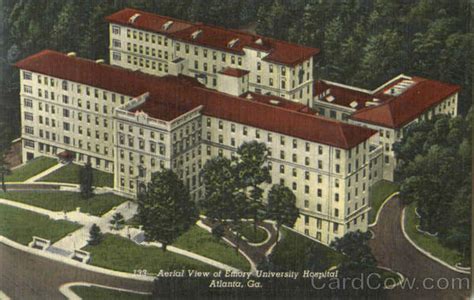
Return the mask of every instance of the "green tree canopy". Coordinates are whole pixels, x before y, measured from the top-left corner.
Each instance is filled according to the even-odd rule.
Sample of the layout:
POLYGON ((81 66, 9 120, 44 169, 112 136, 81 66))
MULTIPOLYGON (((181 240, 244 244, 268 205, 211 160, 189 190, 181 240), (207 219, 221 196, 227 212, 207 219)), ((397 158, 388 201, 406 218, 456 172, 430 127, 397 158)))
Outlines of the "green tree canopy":
POLYGON ((175 173, 170 170, 165 170, 152 174, 151 180, 147 185, 146 191, 138 195, 138 217, 144 229, 146 240, 157 240, 163 244, 163 250, 178 237, 185 232, 196 222, 198 215, 194 202, 191 201, 189 191, 175 173))

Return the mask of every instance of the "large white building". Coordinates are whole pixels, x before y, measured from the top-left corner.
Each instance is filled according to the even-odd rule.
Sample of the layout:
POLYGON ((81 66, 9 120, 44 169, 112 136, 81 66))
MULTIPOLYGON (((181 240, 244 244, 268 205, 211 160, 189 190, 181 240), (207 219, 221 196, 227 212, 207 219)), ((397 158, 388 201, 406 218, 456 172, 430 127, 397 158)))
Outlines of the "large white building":
POLYGON ((275 95, 311 106, 313 97, 313 57, 319 53, 319 49, 311 48, 265 37, 198 23, 194 23, 131 9, 124 9, 106 18, 109 23, 110 35, 110 60, 111 64, 160 76, 171 74, 182 74, 194 77, 210 88, 217 89, 219 82, 218 73, 227 67, 248 71, 249 90, 254 92, 275 95))
MULTIPOLYGON (((372 121, 386 120, 387 114, 370 111, 399 100, 388 100, 379 105, 358 110, 350 100, 357 89, 323 81, 314 83, 312 78, 312 57, 317 50, 210 26, 190 23, 127 9, 108 17, 111 33, 111 65, 76 57, 75 52, 67 54, 46 50, 24 59, 15 65, 20 69, 23 161, 39 156, 55 156, 66 151, 79 164, 91 161, 93 167, 114 174, 114 189, 118 193, 134 198, 154 172, 165 168, 174 170, 189 188, 193 199, 197 201, 205 195, 199 174, 207 159, 217 156, 232 157, 242 143, 255 140, 265 143, 270 150, 269 166, 273 183, 283 183, 295 193, 300 215, 294 228, 327 243, 353 230, 367 230, 368 213, 370 209, 369 186, 378 179, 389 178, 383 159, 387 154, 383 141, 396 136, 398 127, 384 127, 384 123, 372 121), (341 119, 336 121, 319 115, 305 104, 317 106, 319 114, 341 119), (208 69, 191 67, 196 60, 200 67, 206 62, 208 69), (271 82, 278 83, 287 82, 273 87, 271 82)), ((415 98, 410 105, 404 105, 410 116, 421 118, 433 105, 421 111, 415 98)), ((358 90, 364 97, 366 106, 377 93, 358 90)), ((445 96, 456 101, 457 89, 453 95, 446 92, 445 96)), ((422 96, 423 100, 434 98, 434 94, 422 96)), ((440 88, 448 85, 436 82, 440 88)))
POLYGON ((392 181, 396 164, 396 160, 393 149, 393 144, 401 140, 406 129, 409 125, 420 120, 432 118, 435 114, 457 115, 458 94, 460 89, 458 85, 417 77, 408 76, 401 74, 376 89, 371 91, 322 80, 315 82, 315 86, 313 107, 323 116, 366 127, 376 130, 380 133, 372 137, 371 144, 380 146, 383 153, 376 168, 372 168, 372 176, 379 177, 392 181))

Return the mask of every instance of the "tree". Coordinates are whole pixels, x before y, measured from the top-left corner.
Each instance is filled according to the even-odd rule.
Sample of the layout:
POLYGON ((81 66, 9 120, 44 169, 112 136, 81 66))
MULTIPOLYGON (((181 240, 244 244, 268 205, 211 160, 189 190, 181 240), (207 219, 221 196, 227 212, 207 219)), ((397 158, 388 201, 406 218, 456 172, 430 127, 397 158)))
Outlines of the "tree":
POLYGON ((289 188, 279 184, 275 184, 277 185, 273 185, 268 194, 268 202, 266 208, 267 214, 267 218, 275 221, 277 225, 277 238, 276 243, 278 243, 280 229, 282 225, 293 227, 299 215, 299 211, 296 205, 296 198, 293 192, 289 188))
POLYGON ((362 232, 358 230, 356 231, 346 233, 343 237, 334 239, 330 246, 336 250, 342 252, 349 259, 344 260, 338 268, 343 276, 353 278, 360 275, 360 274, 373 272, 376 267, 377 262, 368 244, 371 237, 369 232, 362 232))
POLYGON ((88 199, 92 197, 94 188, 93 185, 93 172, 92 167, 90 161, 88 161, 80 170, 79 172, 80 190, 81 197, 84 199, 88 199))
POLYGON ((269 153, 268 149, 264 143, 260 143, 256 141, 244 142, 237 150, 238 157, 236 169, 236 175, 239 180, 238 182, 239 188, 243 190, 243 192, 247 199, 247 213, 254 218, 254 230, 257 231, 257 224, 260 218, 259 216, 259 212, 263 207, 263 190, 261 186, 262 184, 271 182, 271 178, 268 166, 265 165, 269 153))
POLYGON ((153 174, 151 180, 147 185, 146 191, 140 194, 138 198, 138 217, 145 233, 146 240, 156 240, 162 243, 162 249, 166 252, 166 246, 170 244, 178 237, 189 229, 196 222, 198 215, 194 202, 192 202, 187 188, 173 171, 169 170, 163 170, 153 174))
POLYGON ((110 221, 110 225, 111 223, 113 229, 117 230, 121 228, 125 224, 125 220, 123 215, 120 213, 116 213, 115 215, 114 213, 112 220, 110 221))
POLYGON ((231 219, 234 218, 235 203, 234 199, 237 192, 237 177, 235 171, 235 167, 229 159, 222 157, 215 157, 206 162, 201 172, 202 179, 205 187, 205 197, 200 201, 200 205, 206 216, 213 220, 221 222, 225 224, 227 219, 231 219))
POLYGON ((89 233, 89 239, 88 241, 89 245, 98 245, 103 239, 103 235, 100 228, 97 224, 94 223, 91 227, 89 233))
POLYGON ((8 162, 6 162, 5 155, 4 153, 0 152, 0 173, 2 188, 3 192, 5 192, 7 191, 5 181, 5 176, 9 174, 10 172, 10 170, 8 162))
POLYGON ((470 245, 469 236, 471 223, 469 214, 471 194, 471 180, 472 142, 472 110, 465 118, 459 117, 451 118, 445 115, 439 115, 430 120, 425 120, 410 126, 399 143, 395 144, 394 149, 398 162, 396 172, 396 180, 400 182, 400 196, 407 203, 415 202, 420 216, 420 227, 425 231, 438 234, 439 241, 447 247, 459 251, 465 264, 470 258, 470 245))

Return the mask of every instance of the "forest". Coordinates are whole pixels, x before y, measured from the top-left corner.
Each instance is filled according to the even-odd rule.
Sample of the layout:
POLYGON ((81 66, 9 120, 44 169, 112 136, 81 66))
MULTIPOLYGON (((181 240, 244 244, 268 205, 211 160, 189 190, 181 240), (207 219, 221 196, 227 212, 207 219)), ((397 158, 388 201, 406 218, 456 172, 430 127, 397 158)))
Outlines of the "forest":
POLYGON ((4 0, 0 15, 0 73, 0 129, 0 137, 7 140, 19 136, 19 83, 18 74, 13 64, 20 59, 46 48, 62 51, 76 51, 79 56, 95 59, 102 58, 107 59, 108 43, 108 30, 104 17, 127 6, 192 21, 198 21, 233 28, 243 28, 255 30, 259 34, 319 48, 321 52, 315 65, 315 77, 372 89, 389 79, 401 73, 435 79, 462 85, 459 104, 460 113, 466 114, 470 106, 472 97, 472 38, 470 19, 471 9, 469 0, 259 0, 97 0, 68 1, 58 0, 4 0))

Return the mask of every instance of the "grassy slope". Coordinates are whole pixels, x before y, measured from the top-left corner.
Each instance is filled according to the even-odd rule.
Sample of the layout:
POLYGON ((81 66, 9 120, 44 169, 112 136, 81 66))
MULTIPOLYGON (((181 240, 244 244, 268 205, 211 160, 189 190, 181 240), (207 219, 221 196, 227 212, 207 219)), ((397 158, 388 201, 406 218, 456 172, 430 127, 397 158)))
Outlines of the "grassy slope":
POLYGON ((58 163, 56 159, 51 158, 47 157, 39 157, 30 161, 26 164, 12 171, 11 175, 6 176, 5 181, 10 182, 21 182, 38 174, 50 168, 58 163))
POLYGON ((90 199, 87 200, 81 199, 80 194, 75 192, 61 192, 63 191, 45 192, 38 191, 32 192, 13 192, 0 193, 0 198, 8 199, 27 204, 43 208, 54 211, 71 211, 76 209, 76 207, 81 207, 81 211, 87 213, 99 216, 107 212, 113 207, 127 200, 125 198, 111 194, 104 194, 96 195, 90 199))
POLYGON ((369 197, 370 201, 370 205, 372 209, 369 213, 369 223, 374 222, 377 214, 384 200, 390 195, 395 192, 399 190, 398 185, 389 181, 381 180, 374 184, 370 189, 370 193, 369 197))
POLYGON ((306 263, 304 259, 311 245, 316 245, 321 259, 318 266, 318 271, 323 271, 331 267, 339 264, 343 259, 343 255, 332 249, 302 235, 294 232, 285 228, 281 229, 282 238, 278 244, 274 249, 272 255, 272 261, 279 266, 286 270, 301 271, 306 269, 306 263))
POLYGON ((65 221, 55 221, 51 220, 46 216, 32 212, 5 205, 0 205, 0 234, 20 243, 26 245, 32 241, 32 236, 38 236, 42 238, 48 239, 54 242, 60 239, 69 233, 81 227, 82 226, 65 221))
POLYGON ((460 253, 455 250, 447 248, 441 245, 437 237, 432 237, 421 233, 416 230, 416 225, 419 225, 419 219, 417 218, 415 213, 416 203, 413 203, 406 207, 405 214, 405 229, 408 235, 418 246, 444 261, 452 265, 454 265, 459 262, 460 262, 462 257, 460 253))
POLYGON ((106 268, 120 271, 133 273, 134 270, 141 269, 147 270, 148 274, 159 272, 161 269, 166 270, 187 270, 192 269, 204 271, 214 271, 215 269, 211 266, 178 254, 167 251, 165 252, 156 247, 147 247, 138 245, 133 242, 122 237, 106 234, 103 241, 98 246, 86 246, 83 250, 91 252, 91 264, 106 268))
MULTIPOLYGON (((81 166, 74 164, 70 164, 65 166, 58 170, 40 179, 40 181, 53 182, 59 182, 66 183, 79 184, 79 174, 81 166)), ((113 174, 108 173, 93 169, 93 176, 94 186, 98 186, 100 187, 104 186, 113 187, 113 174)))
POLYGON ((215 260, 245 271, 250 270, 250 263, 241 255, 236 253, 235 249, 221 240, 217 240, 207 231, 195 225, 189 230, 177 239, 172 245, 215 260))

